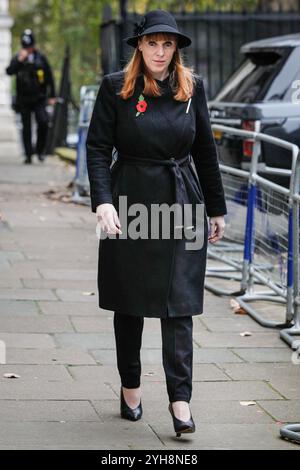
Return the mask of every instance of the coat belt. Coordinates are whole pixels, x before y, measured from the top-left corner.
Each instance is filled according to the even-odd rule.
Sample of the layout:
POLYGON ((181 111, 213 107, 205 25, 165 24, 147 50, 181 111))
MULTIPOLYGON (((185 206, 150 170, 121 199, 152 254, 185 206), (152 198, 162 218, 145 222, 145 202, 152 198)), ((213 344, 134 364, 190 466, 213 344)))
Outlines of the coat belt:
POLYGON ((170 170, 174 178, 175 184, 175 202, 182 205, 189 202, 180 166, 187 165, 191 162, 191 157, 190 153, 183 157, 179 158, 172 157, 168 159, 163 159, 143 157, 138 157, 122 153, 119 153, 119 157, 115 164, 120 163, 132 165, 142 165, 146 166, 150 165, 162 165, 167 166, 170 170))

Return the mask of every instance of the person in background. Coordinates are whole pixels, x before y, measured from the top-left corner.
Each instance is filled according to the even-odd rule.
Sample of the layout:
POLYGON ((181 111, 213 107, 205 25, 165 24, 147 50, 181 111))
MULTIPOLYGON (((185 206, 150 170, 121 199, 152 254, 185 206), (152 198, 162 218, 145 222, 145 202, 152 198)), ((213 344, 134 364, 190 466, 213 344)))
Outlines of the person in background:
POLYGON ((22 133, 24 148, 26 157, 24 163, 28 164, 32 163, 32 155, 37 154, 39 161, 44 161, 45 155, 45 150, 48 127, 48 121, 49 117, 46 109, 47 105, 53 105, 56 103, 55 92, 55 85, 52 71, 46 56, 39 51, 35 44, 35 38, 31 29, 25 29, 21 36, 21 42, 22 48, 12 59, 6 70, 7 75, 16 75, 16 110, 20 111, 23 126, 22 133), (31 117, 33 111, 37 124, 37 136, 35 149, 33 149, 32 142, 32 138, 31 117))

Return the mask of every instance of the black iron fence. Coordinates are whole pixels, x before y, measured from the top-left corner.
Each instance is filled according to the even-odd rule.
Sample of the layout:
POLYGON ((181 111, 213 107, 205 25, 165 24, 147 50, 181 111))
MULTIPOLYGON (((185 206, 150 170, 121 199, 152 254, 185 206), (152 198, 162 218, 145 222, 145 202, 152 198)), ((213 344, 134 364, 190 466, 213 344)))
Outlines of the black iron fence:
MULTIPOLYGON (((300 32, 300 2, 291 0, 283 1, 256 2, 253 9, 253 1, 240 1, 226 2, 222 1, 206 2, 190 2, 183 4, 175 2, 167 8, 167 2, 148 2, 146 11, 155 8, 168 9, 175 17, 179 28, 192 38, 192 45, 181 50, 186 65, 191 66, 204 78, 208 97, 211 98, 241 61, 242 57, 239 52, 241 45, 248 42, 269 37, 295 33, 300 32)), ((141 14, 136 13, 133 3, 127 4, 127 9, 123 6, 120 17, 114 19, 109 7, 105 7, 101 29, 101 50, 102 70, 104 74, 122 69, 132 53, 132 48, 122 42, 122 38, 132 35, 134 21, 141 19, 141 14), (130 7, 133 11, 128 11, 130 7)))

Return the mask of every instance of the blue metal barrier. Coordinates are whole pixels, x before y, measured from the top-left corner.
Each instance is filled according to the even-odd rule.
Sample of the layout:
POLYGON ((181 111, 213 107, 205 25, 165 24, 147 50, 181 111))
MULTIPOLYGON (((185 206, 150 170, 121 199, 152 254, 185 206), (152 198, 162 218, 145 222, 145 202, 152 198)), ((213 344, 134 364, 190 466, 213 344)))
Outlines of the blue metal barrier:
POLYGON ((293 203, 295 163, 299 157, 299 148, 292 143, 260 133, 242 130, 215 124, 213 128, 225 133, 253 139, 254 145, 250 171, 241 170, 220 164, 229 210, 225 217, 226 225, 225 234, 220 247, 209 247, 208 254, 215 261, 221 261, 226 267, 207 266, 207 276, 212 277, 219 277, 230 281, 235 280, 240 281, 239 289, 229 290, 219 287, 214 283, 205 282, 205 287, 216 294, 236 296, 236 300, 247 312, 251 316, 263 326, 279 328, 290 326, 294 316, 293 297, 293 273, 294 269, 293 234, 293 203), (258 162, 261 155, 261 141, 266 141, 271 144, 291 150, 293 163, 292 170, 273 168, 258 162), (264 318, 248 303, 255 300, 276 302, 286 305, 285 317, 283 322, 273 321, 264 318), (262 171, 262 166, 265 173, 279 174, 283 173, 291 176, 291 184, 289 189, 280 186, 258 175, 258 170, 262 171), (248 183, 247 207, 241 197, 241 188, 245 188, 245 179, 248 183), (238 219, 242 219, 243 226, 242 235, 235 230, 235 225, 239 225, 238 219), (228 274, 228 266, 241 276, 228 274), (266 286, 269 290, 255 289, 256 285, 266 286), (237 247, 237 241, 243 248, 243 257, 237 247), (226 244, 226 252, 221 248, 226 244))

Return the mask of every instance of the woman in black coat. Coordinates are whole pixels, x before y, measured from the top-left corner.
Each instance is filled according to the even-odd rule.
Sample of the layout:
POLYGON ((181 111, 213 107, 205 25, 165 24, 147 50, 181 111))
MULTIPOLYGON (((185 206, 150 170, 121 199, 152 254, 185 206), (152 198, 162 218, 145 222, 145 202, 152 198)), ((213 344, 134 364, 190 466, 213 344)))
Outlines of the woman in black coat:
POLYGON ((114 311, 114 326, 118 368, 121 380, 121 417, 134 420, 142 417, 140 378, 141 374, 140 351, 144 317, 155 317, 161 320, 163 359, 170 409, 176 433, 195 431, 195 425, 188 404, 191 398, 193 345, 192 332, 192 316, 203 313, 203 298, 206 264, 207 242, 214 243, 222 238, 225 226, 224 217, 227 211, 215 143, 211 129, 204 88, 202 79, 183 64, 179 49, 191 45, 191 38, 179 32, 174 16, 161 9, 148 12, 135 28, 135 36, 124 39, 136 50, 124 70, 104 75, 96 100, 87 136, 87 166, 90 183, 92 211, 96 213, 102 231, 99 247, 98 275, 99 307, 114 311), (118 159, 112 164, 112 149, 117 149, 118 159), (157 207, 161 208, 162 223, 157 214, 157 207), (210 219, 210 237, 208 233, 207 215, 210 219))

